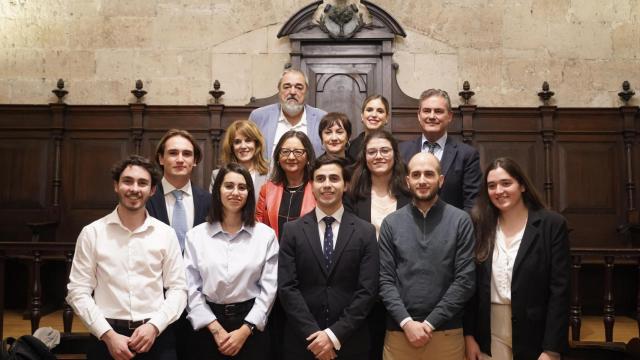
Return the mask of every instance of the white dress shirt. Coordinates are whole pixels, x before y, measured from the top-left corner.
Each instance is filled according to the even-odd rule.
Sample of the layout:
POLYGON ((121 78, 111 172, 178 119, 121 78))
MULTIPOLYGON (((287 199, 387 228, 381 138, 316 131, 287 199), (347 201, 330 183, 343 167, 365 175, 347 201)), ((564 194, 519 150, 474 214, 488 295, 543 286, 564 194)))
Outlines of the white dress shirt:
POLYGON ((184 266, 179 244, 174 229, 147 214, 144 223, 132 232, 122 224, 116 209, 112 213, 84 227, 78 238, 69 279, 67 301, 95 337, 99 338, 106 332, 112 329, 105 318, 137 321, 150 318, 150 322, 161 332, 171 323, 179 318, 185 307, 187 297, 184 266))
MULTIPOLYGON (((331 224, 333 235, 333 248, 335 249, 338 239, 338 234, 341 221, 342 217, 344 213, 344 208, 342 205, 337 211, 330 215, 325 213, 318 207, 315 208, 316 215, 318 222, 318 226, 320 238, 320 245, 322 250, 324 247, 324 241, 326 226, 324 219, 324 217, 329 216, 333 217, 336 220, 331 224)), ((332 342, 336 350, 340 350, 341 344, 339 340, 330 328, 324 329, 324 330, 332 342)))
POLYGON ((185 257, 186 274, 188 287, 188 318, 196 331, 215 321, 216 317, 207 303, 226 304, 242 302, 255 298, 255 304, 244 319, 263 331, 277 292, 277 274, 279 245, 274 230, 258 221, 253 228, 244 226, 235 234, 224 232, 219 222, 211 224, 206 222, 195 227, 186 234, 185 257))
POLYGON ((511 304, 511 288, 513 269, 514 263, 519 249, 526 225, 516 234, 512 238, 507 248, 505 236, 499 225, 496 230, 496 235, 495 244, 492 256, 492 268, 491 291, 491 302, 495 304, 511 304))
MULTIPOLYGON (((194 220, 194 202, 192 188, 191 183, 189 180, 186 185, 179 190, 183 190, 183 204, 186 212, 187 218, 187 229, 189 230, 193 228, 194 220)), ((162 183, 169 222, 173 227, 173 211, 175 206, 176 198, 171 192, 177 188, 172 185, 163 177, 161 181, 162 183)))
MULTIPOLYGON (((440 146, 437 146, 434 150, 434 154, 437 158, 440 162, 441 161, 443 154, 447 138, 447 134, 445 131, 445 134, 435 142, 440 146)), ((428 141, 424 135, 423 133, 421 142, 422 146, 422 152, 428 153, 428 148, 429 147, 425 146, 425 141, 428 141)))
MULTIPOLYGON (((306 134, 310 137, 308 133, 307 121, 306 114, 306 108, 303 108, 302 116, 300 120, 296 125, 292 125, 287 119, 284 114, 282 110, 280 110, 280 116, 279 116, 275 134, 273 141, 273 145, 272 149, 275 151, 276 146, 282 136, 288 131, 293 130, 300 131, 306 134)), ((271 154, 271 158, 273 158, 273 154, 271 154)), ((266 141, 270 141, 267 138, 266 141)))

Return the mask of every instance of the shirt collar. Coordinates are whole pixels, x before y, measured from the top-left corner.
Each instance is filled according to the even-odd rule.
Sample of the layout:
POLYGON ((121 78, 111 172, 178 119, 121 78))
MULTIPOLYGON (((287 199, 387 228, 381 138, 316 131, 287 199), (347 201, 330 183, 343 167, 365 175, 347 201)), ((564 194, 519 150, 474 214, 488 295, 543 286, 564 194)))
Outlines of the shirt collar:
POLYGON ((415 214, 418 215, 418 214, 421 215, 422 218, 426 218, 431 211, 432 210, 437 207, 440 202, 440 199, 437 199, 431 207, 425 212, 424 212, 414 204, 413 199, 411 202, 411 206, 413 209, 415 214))
MULTIPOLYGON (((131 231, 123 225, 117 211, 119 204, 111 213, 106 216, 106 224, 115 224, 119 226, 124 230, 131 231)), ((149 228, 153 228, 153 224, 151 221, 151 217, 145 208, 145 220, 141 226, 135 229, 132 233, 137 233, 146 231, 149 228)))
MULTIPOLYGON (((212 223, 207 223, 207 232, 209 236, 209 237, 213 237, 221 233, 223 233, 227 234, 222 228, 221 223, 217 221, 212 223)), ((254 229, 254 227, 248 226, 243 225, 237 234, 241 233, 242 231, 246 232, 250 235, 253 235, 254 229)))
POLYGON ((319 224, 320 222, 324 220, 322 219, 327 216, 331 216, 335 219, 338 224, 341 223, 341 219, 344 213, 344 207, 342 206, 335 212, 331 215, 328 215, 323 212, 320 208, 316 206, 315 211, 316 217, 319 224))
POLYGON ((280 115, 278 121, 278 122, 287 124, 293 128, 296 128, 307 125, 306 112, 306 105, 305 105, 302 112, 302 116, 299 122, 295 125, 291 125, 285 116, 281 107, 280 108, 280 115))
MULTIPOLYGON (((446 133, 435 142, 440 146, 440 149, 444 149, 444 147, 446 143, 447 137, 447 133, 445 132, 446 133)), ((428 141, 424 134, 422 134, 421 148, 422 146, 423 148, 425 141, 428 141)))
MULTIPOLYGON (((164 193, 165 196, 169 194, 174 190, 176 189, 173 185, 168 182, 164 176, 161 181, 164 193)), ((189 196, 193 195, 192 194, 192 188, 190 180, 189 180, 186 185, 181 188, 182 191, 189 196)))

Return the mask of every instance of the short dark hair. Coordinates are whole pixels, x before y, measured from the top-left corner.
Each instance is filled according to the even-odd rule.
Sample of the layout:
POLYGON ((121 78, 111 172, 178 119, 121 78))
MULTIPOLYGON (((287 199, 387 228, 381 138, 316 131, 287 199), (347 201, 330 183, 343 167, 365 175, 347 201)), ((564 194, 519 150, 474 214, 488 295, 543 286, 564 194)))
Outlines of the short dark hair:
POLYGON ((451 100, 448 94, 445 90, 437 89, 432 89, 434 88, 423 91, 420 96, 418 105, 420 110, 421 106, 421 105, 424 100, 435 96, 445 99, 448 112, 452 112, 451 100))
POLYGON ((287 185, 287 177, 279 162, 280 158, 280 152, 285 141, 290 138, 296 138, 300 140, 306 152, 307 158, 307 162, 303 176, 304 182, 308 182, 311 168, 310 164, 315 160, 315 153, 311 142, 306 134, 300 131, 291 130, 283 134, 276 146, 273 155, 273 169, 271 177, 271 181, 275 184, 283 184, 287 185))
POLYGON ((132 166, 139 166, 145 169, 149 173, 151 180, 151 186, 155 187, 160 180, 162 176, 161 172, 157 165, 153 163, 147 158, 136 154, 132 154, 127 158, 123 160, 118 161, 113 165, 111 170, 112 178, 115 182, 119 182, 121 174, 127 167, 132 166))
POLYGON ((344 129, 347 133, 347 141, 351 136, 352 132, 352 128, 351 123, 347 115, 343 113, 339 112, 330 112, 325 115, 320 121, 318 133, 319 133, 320 139, 322 139, 322 134, 324 130, 333 126, 337 124, 344 129))
POLYGON ((188 131, 180 129, 169 129, 163 136, 159 141, 156 148, 155 162, 162 168, 164 167, 160 163, 159 158, 164 155, 166 141, 171 138, 176 136, 180 136, 188 140, 192 145, 194 149, 194 159, 196 164, 200 163, 202 156, 202 152, 199 146, 193 137, 188 131))
POLYGON ((316 159, 313 163, 311 167, 311 181, 313 181, 313 177, 315 173, 320 167, 333 164, 337 165, 341 168, 342 172, 342 177, 345 182, 349 182, 351 178, 351 173, 347 167, 345 159, 331 154, 325 153, 316 159))
POLYGON ((220 190, 226 174, 233 172, 243 176, 247 185, 248 192, 246 202, 243 208, 241 217, 242 221, 245 226, 255 226, 255 190, 251 175, 243 166, 232 162, 220 168, 212 186, 211 204, 208 215, 207 220, 209 223, 218 222, 222 222, 224 218, 224 210, 220 194, 220 190))

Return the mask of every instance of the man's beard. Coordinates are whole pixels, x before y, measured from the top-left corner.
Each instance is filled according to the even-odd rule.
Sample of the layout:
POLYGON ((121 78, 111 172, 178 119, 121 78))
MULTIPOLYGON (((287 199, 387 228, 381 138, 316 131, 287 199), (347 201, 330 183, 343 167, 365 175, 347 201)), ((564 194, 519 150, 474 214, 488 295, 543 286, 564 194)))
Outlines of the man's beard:
POLYGON ((435 189, 427 194, 423 196, 417 195, 417 193, 413 191, 413 196, 414 200, 421 201, 429 202, 431 201, 438 195, 440 187, 437 185, 435 189))
POLYGON ((299 114, 303 111, 304 107, 304 104, 300 104, 292 102, 286 101, 285 102, 280 104, 284 113, 289 116, 295 116, 299 114))

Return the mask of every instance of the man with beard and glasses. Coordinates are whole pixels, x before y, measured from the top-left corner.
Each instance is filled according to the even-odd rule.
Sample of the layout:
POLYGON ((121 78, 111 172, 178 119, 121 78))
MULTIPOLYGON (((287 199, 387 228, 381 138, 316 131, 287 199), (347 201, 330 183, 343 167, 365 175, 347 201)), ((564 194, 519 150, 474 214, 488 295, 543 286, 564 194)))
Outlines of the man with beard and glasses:
POLYGON ((464 355, 464 342, 462 324, 464 304, 473 296, 475 286, 474 241, 472 223, 467 213, 439 199, 438 192, 444 180, 437 157, 428 153, 419 153, 412 157, 408 164, 407 184, 412 195, 412 202, 387 216, 381 225, 379 241, 380 251, 380 295, 388 312, 387 325, 383 356, 387 360, 463 359, 464 355))
POLYGON ((113 166, 112 173, 114 190, 118 198, 118 205, 114 211, 84 227, 78 238, 69 279, 67 301, 92 334, 92 342, 88 349, 87 359, 153 359, 170 360, 177 359, 174 336, 171 327, 166 327, 179 317, 186 305, 187 295, 184 266, 176 233, 172 228, 149 215, 145 208, 145 204, 155 191, 160 177, 158 168, 144 157, 133 155, 113 166))
POLYGON ((320 121, 326 112, 322 110, 305 104, 308 87, 308 82, 304 73, 298 70, 288 69, 283 72, 278 84, 278 91, 279 103, 269 105, 253 110, 248 118, 257 125, 264 137, 266 145, 264 155, 269 161, 272 157, 273 150, 283 134, 290 130, 296 130, 305 133, 310 139, 316 154, 322 154, 322 144, 319 134, 319 127, 320 121))

